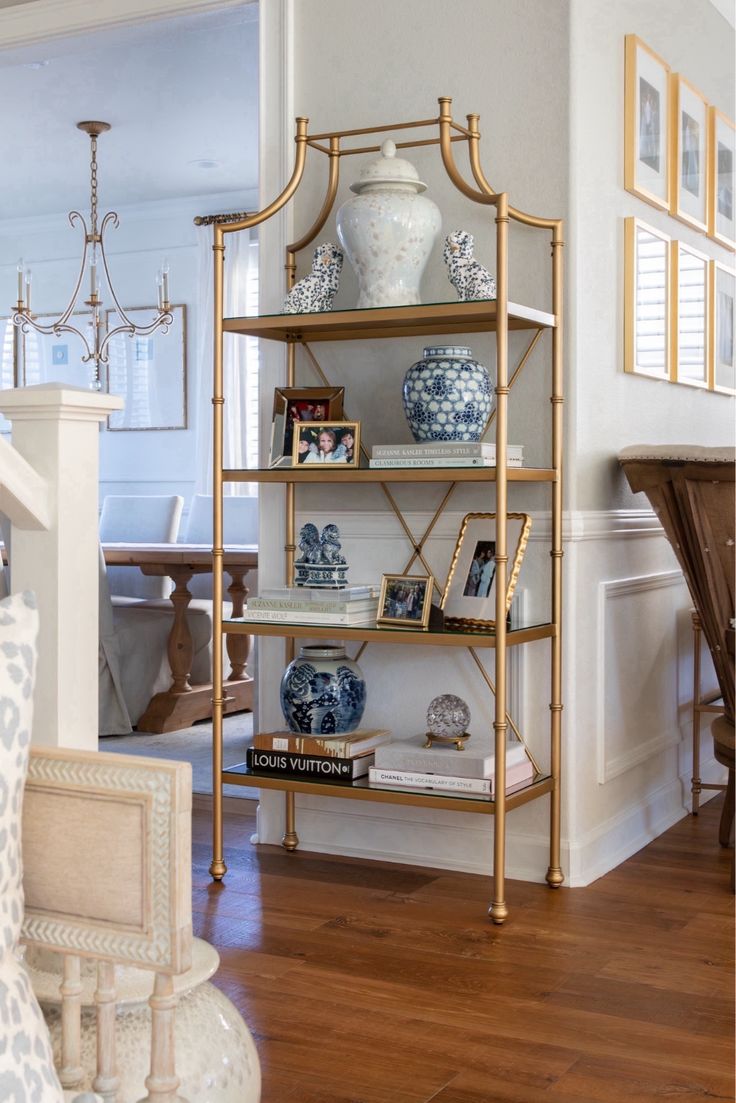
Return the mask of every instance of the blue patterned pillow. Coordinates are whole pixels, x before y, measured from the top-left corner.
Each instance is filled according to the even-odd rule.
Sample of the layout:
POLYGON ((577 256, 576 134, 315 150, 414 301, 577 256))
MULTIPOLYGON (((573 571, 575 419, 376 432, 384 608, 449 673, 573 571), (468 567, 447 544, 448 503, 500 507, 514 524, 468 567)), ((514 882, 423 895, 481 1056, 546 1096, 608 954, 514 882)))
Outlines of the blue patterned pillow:
POLYGON ((18 942, 23 914, 21 831, 22 802, 30 748, 38 618, 34 594, 27 592, 0 600, 0 1100, 10 1103, 62 1103, 63 1095, 54 1067, 49 1035, 25 970, 18 957, 18 942))

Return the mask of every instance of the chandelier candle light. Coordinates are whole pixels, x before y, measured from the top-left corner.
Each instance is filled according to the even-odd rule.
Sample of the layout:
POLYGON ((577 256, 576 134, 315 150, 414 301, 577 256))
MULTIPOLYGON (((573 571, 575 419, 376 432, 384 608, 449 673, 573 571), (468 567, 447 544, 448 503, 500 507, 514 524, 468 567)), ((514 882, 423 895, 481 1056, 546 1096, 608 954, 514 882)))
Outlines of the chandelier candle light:
POLYGON ((91 144, 91 165, 90 226, 79 211, 71 211, 68 217, 72 227, 79 224, 84 232, 84 244, 79 273, 72 296, 66 308, 56 321, 49 325, 40 325, 31 314, 31 292, 32 274, 29 269, 24 272, 22 259, 18 264, 18 299, 12 321, 26 334, 31 328, 41 334, 59 336, 63 333, 75 333, 82 341, 86 350, 81 362, 94 364, 91 389, 98 390, 102 388, 101 365, 108 363, 108 344, 115 335, 146 336, 159 329, 165 334, 174 320, 170 308, 168 264, 165 260, 157 276, 157 313, 149 325, 138 326, 133 323, 120 305, 111 281, 104 244, 104 235, 109 224, 116 228, 119 224, 118 216, 113 210, 105 214, 98 229, 97 165, 97 137, 110 129, 110 124, 99 121, 78 122, 77 127, 89 135, 91 144), (89 252, 89 297, 83 301, 91 309, 92 319, 87 329, 92 331, 91 342, 83 331, 69 323, 79 296, 89 252), (109 293, 121 323, 107 332, 102 320, 98 261, 100 261, 109 293))

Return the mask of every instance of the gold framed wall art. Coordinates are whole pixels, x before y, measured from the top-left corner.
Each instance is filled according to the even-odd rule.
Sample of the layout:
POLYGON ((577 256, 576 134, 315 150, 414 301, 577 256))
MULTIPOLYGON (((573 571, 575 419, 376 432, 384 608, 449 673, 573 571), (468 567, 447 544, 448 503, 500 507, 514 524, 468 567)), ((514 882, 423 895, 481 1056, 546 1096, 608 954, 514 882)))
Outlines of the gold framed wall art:
POLYGON ((670 214, 699 232, 706 233, 708 212, 707 195, 708 104, 700 92, 685 78, 678 74, 671 74, 670 81, 670 214))
POLYGON ((668 211, 670 202, 670 160, 668 146, 669 106, 670 92, 669 79, 670 69, 666 62, 635 35, 626 35, 625 40, 625 87, 624 186, 628 191, 656 207, 668 211))
POLYGON ((708 197, 708 236, 732 251, 736 251, 736 127, 734 122, 714 107, 710 105, 708 115, 709 146, 707 191, 708 197))
MULTIPOLYGON (((108 393, 124 398, 124 408, 111 414, 108 419, 108 430, 113 431, 146 431, 187 429, 187 373, 186 350, 187 340, 186 307, 183 303, 170 306, 173 322, 166 330, 160 330, 153 335, 138 334, 131 336, 123 332, 114 335, 109 342, 106 373, 108 393)), ((156 315, 157 306, 126 308, 127 316, 137 325, 144 326, 156 315)), ((116 311, 110 310, 105 313, 108 333, 121 323, 116 311)))
POLYGON ((672 350, 672 371, 674 381, 692 386, 707 388, 709 371, 709 324, 709 257, 681 241, 673 241, 671 259, 671 285, 670 338, 672 350))
POLYGON ((719 392, 732 395, 736 394, 736 362, 734 338, 734 332, 736 325, 736 268, 731 268, 711 259, 709 267, 709 388, 719 392))
MULTIPOLYGON (((492 513, 470 513, 464 516, 440 605, 445 617, 444 623, 446 628, 484 628, 491 629, 495 627, 495 601, 496 514, 492 513)), ((508 547, 508 570, 505 608, 508 613, 529 537, 532 520, 528 514, 509 512, 507 529, 508 547)))
POLYGON ((671 239, 661 231, 636 218, 627 218, 624 224, 625 239, 624 258, 625 283, 624 294, 624 368, 626 372, 644 375, 669 381, 671 374, 670 319, 670 296, 671 292, 670 267, 671 239))

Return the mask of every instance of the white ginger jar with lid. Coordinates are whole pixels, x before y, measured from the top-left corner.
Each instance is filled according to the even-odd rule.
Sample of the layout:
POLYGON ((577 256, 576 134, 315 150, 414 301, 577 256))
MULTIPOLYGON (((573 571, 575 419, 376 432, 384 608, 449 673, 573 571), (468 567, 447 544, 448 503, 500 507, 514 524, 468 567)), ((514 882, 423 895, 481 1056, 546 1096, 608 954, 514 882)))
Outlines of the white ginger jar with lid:
POLYGON ((338 209, 336 221, 339 240, 358 278, 360 292, 357 308, 420 304, 420 283, 430 252, 441 227, 441 216, 436 204, 422 194, 427 186, 419 180, 417 171, 409 161, 397 157, 394 141, 386 140, 381 147, 381 156, 366 165, 361 172, 359 180, 350 187, 357 194, 338 209))

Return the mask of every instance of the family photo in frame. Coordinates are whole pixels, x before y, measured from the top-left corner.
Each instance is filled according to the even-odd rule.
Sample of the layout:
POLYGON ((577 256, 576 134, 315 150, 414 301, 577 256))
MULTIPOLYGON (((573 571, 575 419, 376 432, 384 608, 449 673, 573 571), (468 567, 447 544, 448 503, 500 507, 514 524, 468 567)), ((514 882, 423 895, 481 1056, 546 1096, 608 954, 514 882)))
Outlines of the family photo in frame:
POLYGON ((344 387, 275 388, 272 422, 271 444, 269 462, 270 467, 291 466, 293 462, 294 444, 294 424, 313 424, 343 420, 344 387))
MULTIPOLYGON (((440 605, 443 612, 445 628, 495 628, 496 588, 496 515, 491 513, 472 513, 465 516, 461 527, 440 605)), ((505 607, 507 614, 518 578, 531 527, 531 516, 521 513, 508 513, 507 537, 508 541, 508 572, 505 607)))
POLYGON ((329 422, 294 421, 292 462, 294 466, 312 464, 339 464, 358 468, 360 459, 360 423, 347 421, 329 422))
POLYGON ((408 627, 416 629, 426 629, 430 619, 432 590, 434 579, 430 576, 415 576, 383 574, 378 610, 377 624, 408 627))

